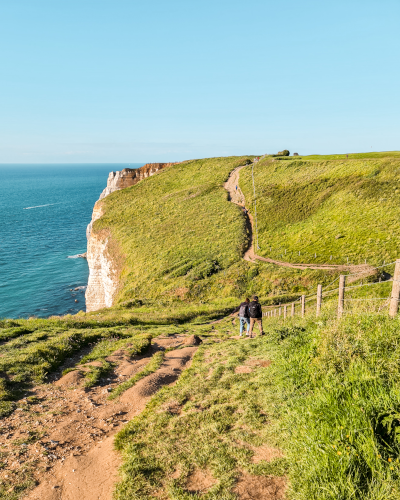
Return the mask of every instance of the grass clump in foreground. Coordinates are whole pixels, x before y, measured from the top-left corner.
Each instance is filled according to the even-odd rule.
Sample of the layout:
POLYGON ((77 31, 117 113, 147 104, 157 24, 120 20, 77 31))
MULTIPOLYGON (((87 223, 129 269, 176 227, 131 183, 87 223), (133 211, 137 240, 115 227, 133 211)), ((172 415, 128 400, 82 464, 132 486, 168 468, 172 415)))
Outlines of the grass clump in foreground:
POLYGON ((175 386, 162 388, 152 399, 142 414, 134 418, 116 437, 116 445, 123 453, 122 481, 118 484, 115 496, 118 500, 134 498, 138 499, 161 498, 187 499, 194 498, 187 487, 187 481, 196 470, 205 471, 211 478, 212 487, 201 497, 205 499, 237 499, 233 490, 237 479, 243 471, 256 476, 270 475, 283 476, 286 470, 286 459, 277 458, 271 462, 252 463, 251 459, 258 447, 267 444, 273 448, 277 447, 273 421, 275 389, 267 367, 269 356, 267 344, 263 338, 248 341, 228 341, 212 345, 204 345, 199 348, 189 369, 185 370, 175 386), (251 373, 235 373, 235 368, 251 360, 251 373))
POLYGON ((285 404, 282 408, 282 429, 287 431, 285 450, 290 466, 289 474, 291 491, 289 498, 300 500, 333 500, 353 498, 359 500, 392 500, 400 498, 400 363, 400 321, 380 314, 371 314, 345 317, 340 322, 333 320, 306 320, 299 326, 273 328, 270 344, 275 346, 275 363, 273 369, 281 391, 285 394, 285 404))
POLYGON ((111 393, 108 399, 112 400, 119 396, 128 389, 134 386, 139 380, 152 373, 156 371, 161 365, 164 359, 165 351, 161 351, 154 354, 151 359, 142 370, 141 370, 132 377, 124 382, 118 385, 111 393))

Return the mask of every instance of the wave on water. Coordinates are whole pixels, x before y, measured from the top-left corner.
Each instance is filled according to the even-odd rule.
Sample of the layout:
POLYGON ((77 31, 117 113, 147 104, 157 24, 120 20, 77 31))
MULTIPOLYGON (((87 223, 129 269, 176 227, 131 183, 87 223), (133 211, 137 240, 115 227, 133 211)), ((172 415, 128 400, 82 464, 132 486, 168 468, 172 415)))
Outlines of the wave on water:
POLYGON ((73 290, 78 290, 85 289, 88 287, 86 286, 79 286, 77 287, 73 290))
POLYGON ((71 256, 67 256, 67 258, 73 259, 82 258, 86 258, 86 253, 81 253, 83 254, 78 254, 71 256))
POLYGON ((28 207, 22 208, 25 210, 38 208, 50 206, 58 204, 59 203, 55 203, 51 204, 47 204, 38 206, 28 207))

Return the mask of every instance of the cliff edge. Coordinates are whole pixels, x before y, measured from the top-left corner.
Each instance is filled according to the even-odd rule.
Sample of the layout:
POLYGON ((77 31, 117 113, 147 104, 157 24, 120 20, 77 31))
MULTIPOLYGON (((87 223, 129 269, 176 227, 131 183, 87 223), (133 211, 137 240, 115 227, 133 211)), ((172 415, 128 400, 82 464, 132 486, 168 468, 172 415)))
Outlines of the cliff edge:
POLYGON ((123 171, 110 172, 107 182, 107 186, 100 195, 100 200, 113 192, 136 184, 142 180, 153 175, 162 169, 175 164, 176 163, 149 163, 138 169, 131 169, 127 168, 122 170, 123 171))
POLYGON ((138 169, 132 169, 126 168, 121 171, 111 172, 109 174, 106 187, 101 194, 99 200, 95 203, 91 221, 87 227, 86 232, 88 241, 87 252, 87 258, 89 269, 89 273, 88 284, 86 292, 86 311, 89 312, 112 306, 114 297, 118 286, 118 274, 114 266, 108 249, 110 234, 102 232, 97 234, 92 231, 93 223, 103 215, 103 199, 115 191, 123 189, 134 185, 144 179, 153 175, 166 167, 174 165, 176 163, 149 163, 138 169))

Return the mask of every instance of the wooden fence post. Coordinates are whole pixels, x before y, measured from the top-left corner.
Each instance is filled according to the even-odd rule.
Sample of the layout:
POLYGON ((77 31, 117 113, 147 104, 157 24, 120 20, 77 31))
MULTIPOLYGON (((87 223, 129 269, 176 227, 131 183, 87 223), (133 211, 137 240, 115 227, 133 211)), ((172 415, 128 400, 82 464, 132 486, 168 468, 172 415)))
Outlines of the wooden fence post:
POLYGON ((318 284, 317 289, 317 303, 316 316, 319 316, 321 310, 322 298, 322 285, 320 284, 318 284))
POLYGON ((274 309, 274 315, 276 318, 277 314, 277 309, 274 309))
POLYGON ((287 306, 285 303, 284 308, 284 320, 286 320, 287 316, 287 306))
POLYGON ((302 295, 301 298, 301 312, 303 318, 305 315, 305 295, 302 295))
POLYGON ((400 259, 397 259, 395 263, 395 267, 393 279, 392 291, 390 303, 389 314, 391 317, 395 317, 398 311, 400 295, 400 259))
POLYGON ((338 309, 337 316, 339 319, 342 315, 344 311, 344 300, 345 286, 346 276, 344 275, 340 275, 339 282, 339 288, 338 305, 338 309))
POLYGON ((280 306, 279 308, 279 317, 280 317, 282 313, 282 309, 280 306))
POLYGON ((294 301, 291 305, 291 317, 294 317, 295 315, 295 305, 294 301))

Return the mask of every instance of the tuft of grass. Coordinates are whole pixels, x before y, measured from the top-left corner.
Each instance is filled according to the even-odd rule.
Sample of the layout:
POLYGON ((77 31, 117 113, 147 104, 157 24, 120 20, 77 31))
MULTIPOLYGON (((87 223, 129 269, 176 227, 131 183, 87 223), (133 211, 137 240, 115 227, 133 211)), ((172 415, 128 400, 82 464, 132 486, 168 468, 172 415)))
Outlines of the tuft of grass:
POLYGON ((98 383, 102 377, 106 376, 113 368, 114 364, 103 360, 101 366, 89 366, 89 371, 85 375, 85 380, 84 387, 88 388, 92 387, 98 383))
POLYGON ((145 367, 129 379, 115 387, 108 397, 109 400, 113 400, 119 396, 128 389, 132 387, 141 379, 150 374, 155 372, 161 365, 164 359, 165 351, 161 351, 154 354, 150 360, 145 366, 145 367))
POLYGON ((93 361, 103 360, 117 350, 122 349, 131 356, 142 353, 150 346, 152 337, 151 333, 137 334, 133 334, 133 332, 129 330, 120 332, 118 337, 111 336, 114 332, 110 332, 109 337, 99 342, 90 353, 86 355, 81 359, 80 364, 82 364, 93 361))
POLYGON ((69 367, 71 368, 64 369, 62 372, 62 376, 63 376, 73 371, 77 370, 77 368, 75 367, 69 367))

